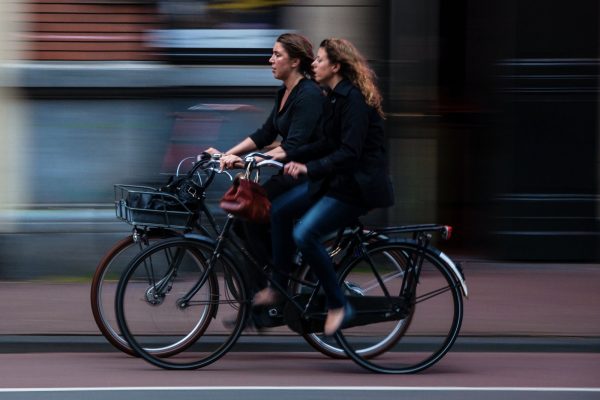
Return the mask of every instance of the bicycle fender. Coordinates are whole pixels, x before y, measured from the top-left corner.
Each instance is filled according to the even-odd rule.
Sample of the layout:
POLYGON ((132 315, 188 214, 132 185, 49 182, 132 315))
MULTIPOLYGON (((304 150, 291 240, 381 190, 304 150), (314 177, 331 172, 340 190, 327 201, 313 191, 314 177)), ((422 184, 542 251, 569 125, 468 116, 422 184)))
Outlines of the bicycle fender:
POLYGON ((451 269, 454 275, 456 280, 460 283, 463 294, 465 298, 468 298, 468 289, 461 268, 456 265, 446 254, 439 250, 439 257, 442 258, 451 269))
POLYGON ((183 235, 186 239, 189 239, 198 241, 203 242, 212 246, 216 244, 215 240, 207 236, 201 234, 195 233, 187 233, 183 235))

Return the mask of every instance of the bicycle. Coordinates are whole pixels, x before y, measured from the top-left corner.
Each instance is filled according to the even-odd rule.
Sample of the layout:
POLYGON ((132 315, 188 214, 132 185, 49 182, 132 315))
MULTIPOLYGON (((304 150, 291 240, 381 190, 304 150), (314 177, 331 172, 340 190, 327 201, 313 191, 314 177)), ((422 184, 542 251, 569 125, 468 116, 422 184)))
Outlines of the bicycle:
MULTIPOLYGON (((219 171, 217 167, 219 156, 202 154, 184 178, 196 177, 200 188, 197 194, 198 204, 191 210, 172 194, 160 193, 153 187, 115 184, 115 208, 117 217, 133 226, 132 234, 118 241, 101 259, 95 271, 91 285, 90 300, 94 319, 101 333, 115 348, 129 355, 136 355, 119 331, 114 314, 115 281, 119 278, 129 262, 135 255, 156 242, 168 238, 177 237, 187 232, 197 231, 208 237, 216 237, 220 229, 211 213, 204 203, 205 192, 219 171), (178 210, 163 208, 155 209, 141 208, 132 204, 131 199, 141 196, 168 198, 171 204, 180 205, 178 210), (208 229, 200 224, 202 215, 208 222, 208 229)), ((303 335, 308 344, 325 355, 335 358, 347 357, 342 348, 314 333, 303 335)), ((279 316, 280 310, 276 307, 269 307, 253 315, 263 328, 285 325, 279 316)), ((178 345, 147 347, 146 350, 162 357, 170 356, 182 350, 187 342, 178 345)), ((393 342, 394 336, 390 336, 378 344, 371 344, 364 354, 375 355, 385 351, 393 342)), ((180 176, 179 172, 183 162, 196 157, 189 157, 180 161, 175 177, 180 176)), ((336 251, 334 242, 335 236, 327 239, 332 245, 332 251, 336 251)), ((250 158, 256 155, 266 156, 260 153, 249 153, 250 158)), ((203 331, 199 325, 195 332, 203 331)))
MULTIPOLYGON (((96 268, 91 284, 90 298, 93 317, 101 333, 117 349, 131 355, 135 354, 117 330, 116 318, 114 314, 114 294, 116 290, 116 282, 129 261, 138 253, 155 242, 167 238, 179 236, 187 232, 197 231, 209 236, 215 236, 220 230, 218 224, 204 203, 205 191, 213 181, 218 168, 218 161, 207 155, 196 157, 189 157, 180 161, 173 179, 183 182, 192 178, 197 185, 192 188, 198 191, 190 193, 197 201, 194 206, 184 204, 175 194, 161 191, 152 187, 133 185, 116 184, 114 188, 115 198, 115 210, 117 218, 133 225, 132 233, 117 242, 102 258, 96 268), (144 207, 134 201, 143 198, 158 200, 159 205, 152 208, 144 207), (187 173, 180 175, 180 170, 184 163, 192 158, 197 161, 187 173), (206 218, 208 228, 201 224, 201 216, 206 218)), ((148 349, 162 356, 172 354, 177 348, 168 349, 148 349)))
MULTIPOLYGON (((430 244, 432 234, 437 232, 449 238, 450 227, 438 225, 420 225, 373 230, 367 233, 359 226, 351 229, 351 235, 340 235, 340 283, 357 314, 348 327, 336 332, 335 339, 350 358, 364 368, 380 373, 413 373, 429 367, 441 359, 451 347, 459 333, 463 312, 462 296, 468 294, 461 268, 430 244), (363 351, 382 342, 380 335, 392 338, 393 349, 378 357, 363 351), (379 238, 391 233, 413 233, 413 239, 379 238), (417 307, 425 313, 420 311, 419 318, 414 317, 417 307), (441 326, 430 326, 436 322, 443 322, 441 326), (423 326, 424 317, 431 324, 423 326)), ((143 251, 133 259, 119 281, 115 305, 118 323, 124 337, 137 354, 154 365, 168 369, 193 369, 207 366, 227 353, 239 338, 247 320, 251 303, 245 283, 244 272, 232 260, 229 243, 251 261, 256 273, 266 274, 247 251, 229 235, 235 217, 229 215, 217 240, 196 234, 187 234, 182 237, 164 240, 143 251), (144 350, 148 346, 164 346, 183 341, 187 343, 186 349, 166 359, 144 350), (198 321, 210 321, 200 335, 190 335, 197 331, 198 321), (149 319, 156 322, 152 327, 147 324, 149 319)), ((318 282, 314 282, 305 275, 290 277, 290 292, 266 276, 285 299, 281 308, 283 321, 293 330, 303 335, 322 333, 326 311, 318 282)), ((255 168, 275 164, 267 159, 257 164, 255 168)))

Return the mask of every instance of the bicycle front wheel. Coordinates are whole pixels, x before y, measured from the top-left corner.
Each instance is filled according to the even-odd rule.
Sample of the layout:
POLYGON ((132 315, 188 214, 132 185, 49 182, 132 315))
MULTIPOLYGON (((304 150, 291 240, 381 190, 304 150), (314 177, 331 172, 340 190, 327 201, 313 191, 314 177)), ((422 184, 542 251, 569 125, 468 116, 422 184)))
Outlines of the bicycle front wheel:
POLYGON ((340 274, 341 284, 352 287, 352 291, 347 293, 349 302, 356 304, 356 321, 362 320, 365 324, 340 330, 335 336, 339 344, 353 360, 363 367, 375 372, 400 374, 418 372, 431 366, 437 362, 447 353, 458 336, 463 316, 462 295, 459 284, 448 266, 439 255, 439 251, 430 247, 425 250, 415 293, 408 299, 400 296, 402 284, 405 273, 411 273, 414 265, 410 260, 415 260, 419 250, 413 241, 393 241, 368 245, 366 253, 351 261, 340 274), (359 350, 364 349, 366 343, 377 342, 378 336, 387 336, 395 329, 401 329, 401 334, 387 352, 376 357, 370 357, 359 350), (398 273, 398 263, 402 264, 402 274, 398 273))
POLYGON ((248 311, 248 303, 242 278, 237 269, 224 257, 215 258, 212 240, 176 238, 160 242, 141 253, 132 261, 120 280, 116 297, 116 311, 118 323, 123 336, 138 355, 154 365, 168 369, 193 369, 203 367, 217 360, 231 348, 241 333, 248 311), (156 349, 172 353, 168 359, 146 349, 156 349))

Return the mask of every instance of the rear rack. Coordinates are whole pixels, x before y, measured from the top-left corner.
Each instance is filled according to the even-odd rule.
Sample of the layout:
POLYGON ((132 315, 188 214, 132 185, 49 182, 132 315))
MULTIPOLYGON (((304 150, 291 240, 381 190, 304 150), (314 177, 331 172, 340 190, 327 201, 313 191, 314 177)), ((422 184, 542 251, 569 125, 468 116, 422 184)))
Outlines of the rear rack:
POLYGON ((450 239, 453 229, 450 225, 426 224, 419 224, 417 225, 407 225, 390 227, 382 228, 373 228, 372 231, 377 234, 387 235, 390 234, 403 234, 412 233, 414 234, 426 232, 439 232, 444 240, 450 239))

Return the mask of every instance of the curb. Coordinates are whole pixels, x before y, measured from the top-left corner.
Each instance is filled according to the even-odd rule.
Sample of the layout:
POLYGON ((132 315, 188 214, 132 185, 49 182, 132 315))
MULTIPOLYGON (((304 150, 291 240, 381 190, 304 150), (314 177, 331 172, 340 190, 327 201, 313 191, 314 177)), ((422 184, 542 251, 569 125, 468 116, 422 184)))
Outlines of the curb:
MULTIPOLYGON (((600 337, 538 337, 524 336, 522 337, 459 337, 452 348, 451 352, 538 352, 561 353, 600 353, 600 337)), ((0 354, 64 352, 119 352, 100 335, 0 335, 0 354)), ((236 352, 310 352, 316 351, 299 336, 281 335, 242 335, 232 350, 236 352)), ((424 338, 420 338, 414 343, 419 345, 426 344, 428 340, 424 338)))

